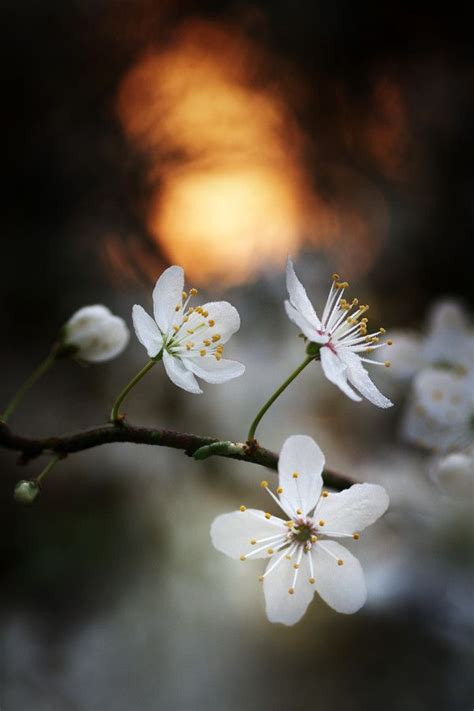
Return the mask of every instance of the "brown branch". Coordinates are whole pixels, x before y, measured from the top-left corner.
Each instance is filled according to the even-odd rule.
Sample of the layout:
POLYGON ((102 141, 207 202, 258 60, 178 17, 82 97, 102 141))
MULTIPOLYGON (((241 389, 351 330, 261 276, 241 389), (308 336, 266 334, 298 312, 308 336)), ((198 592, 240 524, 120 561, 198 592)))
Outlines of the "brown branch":
MULTIPOLYGON (((62 456, 107 444, 118 442, 125 442, 169 447, 182 450, 188 455, 199 460, 214 456, 220 456, 256 464, 273 470, 277 469, 278 455, 254 442, 250 444, 220 441, 216 438, 207 437, 161 429, 155 429, 133 426, 125 422, 107 425, 63 436, 40 438, 31 438, 17 435, 4 423, 0 421, 0 447, 21 453, 19 463, 24 464, 44 453, 56 454, 62 456)), ((349 487, 355 482, 344 476, 326 469, 323 474, 325 485, 336 490, 341 490, 349 487)))

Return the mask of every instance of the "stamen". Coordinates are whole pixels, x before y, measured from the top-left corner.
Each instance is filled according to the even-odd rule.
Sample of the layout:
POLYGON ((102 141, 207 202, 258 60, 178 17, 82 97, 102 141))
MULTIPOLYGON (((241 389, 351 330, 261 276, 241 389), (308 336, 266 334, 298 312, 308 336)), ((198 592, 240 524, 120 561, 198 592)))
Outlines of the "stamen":
POLYGON ((215 321, 212 319, 211 318, 208 322, 208 324, 210 327, 214 327, 215 325, 215 321))
POLYGON ((199 293, 197 289, 195 288, 191 288, 189 292, 189 295, 192 297, 196 296, 199 293))
POLYGON ((242 512, 245 512, 246 511, 246 507, 243 505, 241 505, 239 510, 242 512))

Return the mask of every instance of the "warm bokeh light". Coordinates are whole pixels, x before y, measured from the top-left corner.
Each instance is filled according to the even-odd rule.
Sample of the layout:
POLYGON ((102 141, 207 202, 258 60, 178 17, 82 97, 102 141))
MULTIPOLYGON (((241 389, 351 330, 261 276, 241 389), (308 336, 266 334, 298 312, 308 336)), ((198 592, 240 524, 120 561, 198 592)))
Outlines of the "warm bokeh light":
MULTIPOLYGON (((386 200, 372 180, 353 165, 343 165, 335 155, 329 159, 318 147, 317 129, 310 138, 297 123, 290 104, 297 79, 280 78, 273 59, 234 28, 194 19, 179 26, 163 49, 146 52, 124 77, 118 93, 117 112, 126 135, 148 159, 151 191, 146 207, 146 228, 170 262, 181 263, 192 280, 201 285, 216 277, 225 285, 234 285, 257 276, 262 268, 280 267, 288 253, 295 255, 303 244, 331 251, 337 268, 343 268, 349 275, 364 272, 370 265, 388 227, 386 200), (319 164, 310 167, 309 155, 319 164)), ((370 116, 355 116, 348 110, 344 135, 356 153, 361 145, 384 175, 392 177, 399 172, 399 145, 405 130, 402 100, 396 85, 383 79, 376 79, 370 116)))

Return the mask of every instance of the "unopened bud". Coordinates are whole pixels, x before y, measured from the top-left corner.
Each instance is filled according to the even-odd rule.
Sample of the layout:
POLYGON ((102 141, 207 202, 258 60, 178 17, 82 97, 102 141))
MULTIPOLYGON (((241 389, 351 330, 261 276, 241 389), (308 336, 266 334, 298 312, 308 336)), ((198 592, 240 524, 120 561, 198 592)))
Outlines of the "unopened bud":
POLYGON ((16 485, 14 491, 14 498, 18 503, 25 504, 32 504, 38 495, 39 493, 39 487, 37 483, 33 481, 21 480, 16 485))

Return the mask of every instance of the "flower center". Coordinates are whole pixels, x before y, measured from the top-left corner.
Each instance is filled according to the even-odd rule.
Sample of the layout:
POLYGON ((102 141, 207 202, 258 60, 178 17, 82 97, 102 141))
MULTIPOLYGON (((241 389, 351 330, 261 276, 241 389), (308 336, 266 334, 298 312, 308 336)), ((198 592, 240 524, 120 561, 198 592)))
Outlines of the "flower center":
POLYGON ((317 530, 314 526, 312 522, 302 519, 296 519, 294 523, 294 527, 292 529, 292 542, 300 545, 304 545, 309 542, 313 540, 317 533, 317 530))

